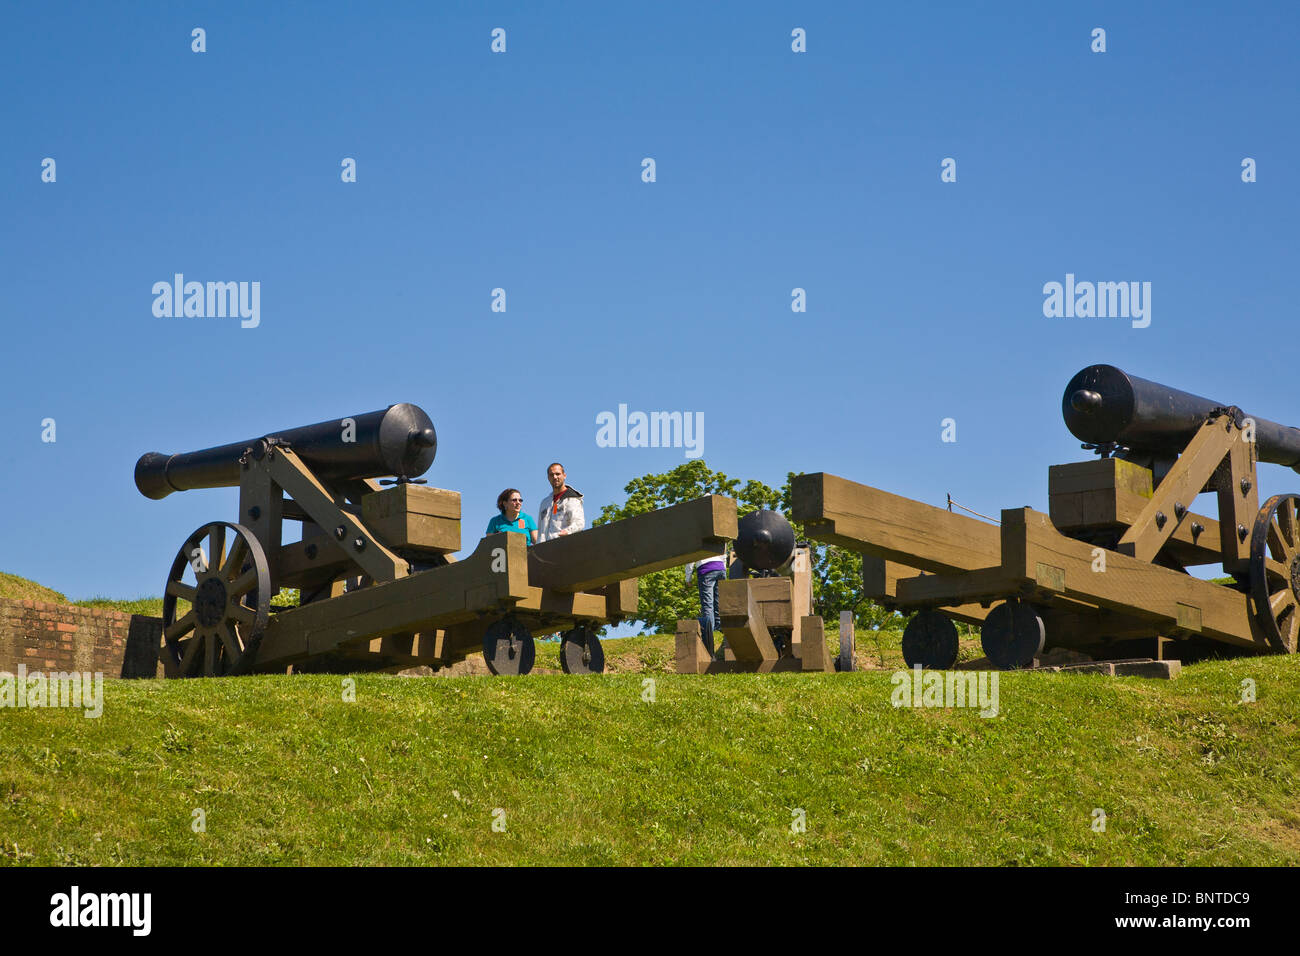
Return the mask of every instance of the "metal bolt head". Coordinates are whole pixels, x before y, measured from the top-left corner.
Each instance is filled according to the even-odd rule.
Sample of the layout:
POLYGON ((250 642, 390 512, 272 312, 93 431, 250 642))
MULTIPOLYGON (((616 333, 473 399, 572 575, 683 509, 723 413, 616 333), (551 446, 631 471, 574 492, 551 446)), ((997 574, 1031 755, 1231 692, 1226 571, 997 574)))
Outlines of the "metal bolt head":
POLYGON ((255 506, 250 507, 248 511, 249 517, 254 520, 259 520, 261 512, 260 506, 253 505, 255 506))
POLYGON ((1241 490, 1243 495, 1248 494, 1253 486, 1249 477, 1243 477, 1240 481, 1241 490))
POLYGON ((1162 529, 1167 520, 1166 515, 1162 512, 1158 511, 1155 515, 1155 523, 1158 529, 1162 529))
POLYGON ((1239 540, 1243 542, 1247 539, 1249 532, 1247 528, 1243 525, 1239 524, 1237 527, 1237 533, 1239 540))
POLYGON ((365 539, 361 537, 356 537, 353 542, 353 546, 358 551, 364 550, 366 543, 365 539))
POLYGON ((342 541, 346 535, 346 529, 342 524, 334 529, 334 533, 337 540, 342 541))
POLYGON ((1205 531, 1204 525, 1199 522, 1193 522, 1191 526, 1191 532, 1194 538, 1196 537, 1205 531))
POLYGON ((313 560, 317 557, 318 549, 315 544, 311 544, 306 547, 305 552, 308 559, 313 560))
POLYGON ((1187 510, 1185 505, 1180 502, 1175 502, 1174 508, 1176 517, 1181 520, 1186 513, 1187 510))

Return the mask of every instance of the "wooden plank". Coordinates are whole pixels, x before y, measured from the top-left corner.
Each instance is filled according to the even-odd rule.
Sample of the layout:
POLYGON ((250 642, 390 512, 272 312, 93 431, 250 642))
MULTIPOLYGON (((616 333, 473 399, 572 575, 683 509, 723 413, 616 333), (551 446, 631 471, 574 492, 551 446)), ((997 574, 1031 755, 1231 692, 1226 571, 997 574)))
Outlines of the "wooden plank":
POLYGON ((719 581, 718 595, 720 626, 728 647, 738 661, 749 660, 772 660, 778 656, 752 588, 753 578, 719 581))
POLYGON ((461 548, 460 497, 458 492, 407 484, 394 486, 363 497, 361 514, 368 527, 389 547, 440 553, 453 553, 461 548))
POLYGON ((526 594, 513 608, 519 612, 529 611, 544 615, 564 617, 572 621, 580 620, 602 622, 606 620, 607 604, 605 595, 582 592, 569 593, 529 586, 526 594))
POLYGON ((527 582, 526 545, 521 536, 504 532, 483 539, 473 554, 461 561, 278 613, 269 621, 258 656, 259 666, 286 663, 394 633, 432 631, 488 613, 504 613, 512 604, 531 596, 527 582), (494 561, 502 570, 492 570, 494 561))
POLYGON ((972 570, 999 563, 999 534, 997 526, 824 473, 794 476, 792 487, 793 516, 813 538, 933 573, 972 570))
POLYGON ((388 548, 443 554, 452 553, 461 549, 462 536, 460 520, 416 514, 407 514, 367 520, 367 526, 388 548))
POLYGON ((537 544, 528 552, 529 580, 533 585, 564 591, 585 591, 720 553, 727 540, 737 536, 736 502, 723 496, 709 496, 621 520, 537 544))
POLYGON ((823 620, 820 616, 806 615, 801 622, 801 632, 803 636, 801 659, 801 669, 805 671, 826 672, 835 670, 826 646, 823 620))
POLYGON ((401 518, 417 514, 459 521, 462 517, 460 492, 407 483, 394 485, 366 495, 362 498, 362 517, 368 521, 389 518, 401 518))
MULTIPOLYGON (((898 600, 897 587, 900 580, 917 577, 914 570, 899 563, 863 554, 863 595, 889 609, 897 609, 898 600)), ((964 604, 945 608, 945 613, 953 619, 972 624, 981 624, 991 610, 978 604, 964 604)))
POLYGON ((899 580, 897 584, 897 606, 903 610, 913 610, 925 607, 943 607, 988 601, 999 601, 1023 594, 1028 597, 1035 581, 1013 576, 1000 566, 952 574, 918 576, 899 580))
POLYGON ((1166 636, 1178 636, 1180 619, 1188 621, 1188 608, 1200 612, 1199 632, 1202 636, 1258 650, 1267 646, 1263 638, 1254 639, 1246 594, 1112 551, 1104 551, 1105 572, 1094 571, 1094 546, 1064 536, 1053 527, 1048 516, 1028 508, 1003 510, 1002 539, 1003 568, 1010 576, 1041 582, 1046 576, 1059 574, 1059 590, 1064 597, 1112 610, 1156 624, 1166 636))
POLYGON ((809 548, 797 546, 791 568, 791 586, 790 610, 792 621, 792 632, 791 643, 793 653, 797 656, 801 655, 802 635, 802 623, 804 618, 813 616, 813 594, 811 556, 809 548))
POLYGON ((1129 461, 1117 458, 1106 458, 1049 466, 1049 495, 1065 495, 1081 492, 1116 489, 1145 498, 1150 498, 1153 490, 1153 478, 1150 469, 1129 461))
POLYGON ((1251 542, 1249 534, 1243 537, 1238 533, 1240 528, 1251 529, 1260 509, 1258 489, 1254 458, 1254 445, 1241 439, 1241 432, 1234 425, 1226 472, 1218 476, 1217 494, 1222 527, 1217 528, 1225 573, 1246 573, 1249 567, 1251 542))

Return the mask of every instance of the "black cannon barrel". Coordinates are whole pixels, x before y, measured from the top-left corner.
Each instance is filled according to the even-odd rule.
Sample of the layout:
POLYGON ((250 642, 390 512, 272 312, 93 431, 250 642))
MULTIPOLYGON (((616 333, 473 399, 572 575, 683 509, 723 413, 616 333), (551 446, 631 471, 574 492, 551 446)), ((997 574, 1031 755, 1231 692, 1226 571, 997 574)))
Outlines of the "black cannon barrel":
MULTIPOLYGON (((1114 442, 1137 451, 1176 455, 1180 453, 1212 412, 1226 404, 1136 377, 1110 365, 1093 365, 1078 372, 1066 387, 1062 402, 1063 417, 1071 433, 1084 442, 1104 444, 1114 442)), ((1300 430, 1250 415, 1254 422, 1258 460, 1288 466, 1300 471, 1300 430)))
MULTIPOLYGON (((264 437, 285 441, 318 478, 327 479, 354 479, 386 476, 417 477, 428 469, 436 456, 437 436, 429 416, 415 404, 400 403, 381 410, 271 433, 264 437)), ((160 500, 174 491, 239 485, 240 457, 261 439, 253 439, 173 456, 152 452, 142 455, 135 466, 135 483, 143 496, 160 500)))
POLYGON ((739 518, 737 536, 735 542, 735 552, 745 567, 752 570, 771 571, 781 568, 790 558, 794 551, 795 543, 793 528, 779 511, 759 510, 739 518))

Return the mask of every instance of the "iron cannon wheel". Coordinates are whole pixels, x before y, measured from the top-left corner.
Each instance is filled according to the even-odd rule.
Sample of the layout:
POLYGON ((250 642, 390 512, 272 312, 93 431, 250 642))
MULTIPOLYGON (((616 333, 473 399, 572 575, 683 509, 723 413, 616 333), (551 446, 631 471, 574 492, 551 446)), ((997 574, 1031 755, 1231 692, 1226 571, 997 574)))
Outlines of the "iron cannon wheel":
POLYGON ((1045 641, 1045 628, 1042 620, 1033 607, 1017 599, 1010 599, 994 608, 989 614, 982 627, 981 642, 984 651, 990 662, 1000 669, 1015 669, 1031 666, 1036 655, 1042 651, 1045 641))
POLYGON ((212 522, 197 529, 180 548, 169 573, 163 600, 163 636, 160 652, 167 677, 226 676, 251 672, 270 611, 270 580, 267 560, 261 544, 245 526, 223 522, 212 522), (177 614, 178 599, 191 603, 188 612, 177 614), (227 537, 233 537, 227 550, 227 537))
POLYGON ((561 634, 560 662, 563 672, 569 674, 581 674, 604 673, 605 661, 602 644, 596 634, 589 626, 580 625, 561 634))
POLYGON ((488 626, 483 641, 484 657, 490 671, 495 675, 520 675, 529 673, 533 667, 535 656, 535 644, 531 633, 515 616, 509 615, 488 626))
POLYGON ((1251 596, 1256 622, 1271 647, 1285 653, 1296 653, 1300 631, 1300 495, 1288 494, 1271 497, 1262 507, 1256 519, 1251 540, 1250 575, 1251 596))
POLYGON ((951 619, 936 609, 924 609, 917 612, 907 624, 902 637, 902 649, 905 662, 909 668, 919 665, 924 668, 951 669, 958 659, 959 641, 957 629, 951 619))

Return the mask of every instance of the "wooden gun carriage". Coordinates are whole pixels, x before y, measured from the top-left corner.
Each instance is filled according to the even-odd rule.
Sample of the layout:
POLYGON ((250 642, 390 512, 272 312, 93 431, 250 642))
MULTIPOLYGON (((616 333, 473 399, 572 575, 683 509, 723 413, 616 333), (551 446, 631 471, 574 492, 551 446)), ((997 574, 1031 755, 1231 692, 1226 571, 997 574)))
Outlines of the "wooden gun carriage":
POLYGON ((451 557, 460 547, 460 494, 416 482, 435 460, 437 437, 429 417, 415 405, 397 404, 383 410, 284 431, 267 437, 180 455, 144 454, 136 465, 134 480, 143 495, 158 500, 175 491, 214 487, 239 487, 239 520, 204 524, 185 540, 172 564, 164 594, 162 659, 167 676, 213 676, 261 672, 398 670, 420 665, 444 667, 482 649, 493 673, 524 674, 533 667, 534 637, 562 632, 561 663, 567 673, 600 672, 605 662, 594 628, 635 615, 639 575, 717 553, 736 532, 736 503, 727 497, 709 496, 527 547, 524 535, 506 532, 485 537, 463 561, 451 557), (283 587, 298 589, 298 606, 279 608, 271 604, 283 587), (301 524, 301 540, 284 540, 285 522, 301 524))
POLYGON ((1062 406, 1068 429, 1101 457, 1095 460, 1054 466, 1049 471, 1049 515, 1027 508, 1003 510, 1000 527, 823 473, 797 476, 793 485, 793 513, 812 537, 864 553, 864 594, 891 608, 915 613, 903 635, 903 652, 909 666, 952 667, 959 651, 954 620, 981 625, 984 652, 995 666, 1028 667, 1046 645, 1077 649, 1100 659, 1128 656, 1146 646, 1159 657, 1188 659, 1213 653, 1295 653, 1300 627, 1300 496, 1284 493, 1259 504, 1256 463, 1275 463, 1300 470, 1300 430, 1245 415, 1237 409, 1099 365, 1081 370, 1065 389, 1062 406), (1187 567, 1220 564, 1230 583, 1216 583, 1189 575, 1187 567), (1217 519, 1192 511, 1202 492, 1216 495, 1217 519))
POLYGON ((813 599, 810 550, 796 542, 792 527, 780 512, 759 510, 739 518, 736 539, 736 557, 718 588, 718 616, 727 649, 719 660, 714 658, 713 635, 703 635, 699 620, 678 620, 676 636, 676 667, 678 674, 792 671, 828 671, 834 669, 826 651, 822 617, 812 614, 813 599))

